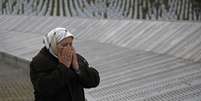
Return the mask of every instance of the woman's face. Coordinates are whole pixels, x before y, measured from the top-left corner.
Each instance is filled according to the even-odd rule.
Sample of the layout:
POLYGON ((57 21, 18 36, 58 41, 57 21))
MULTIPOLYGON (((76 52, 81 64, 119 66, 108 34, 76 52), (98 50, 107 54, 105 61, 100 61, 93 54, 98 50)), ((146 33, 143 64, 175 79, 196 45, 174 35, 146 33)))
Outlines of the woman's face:
POLYGON ((68 38, 64 38, 60 43, 59 41, 58 46, 65 47, 72 47, 73 42, 73 38, 71 37, 66 37, 68 38))
MULTIPOLYGON (((64 47, 72 48, 73 47, 73 38, 72 37, 68 37, 63 39, 62 41, 61 41, 57 44, 57 50, 58 48, 64 48, 64 47)), ((58 54, 57 52, 56 54, 58 54)), ((58 51, 57 51, 58 52, 58 51)))

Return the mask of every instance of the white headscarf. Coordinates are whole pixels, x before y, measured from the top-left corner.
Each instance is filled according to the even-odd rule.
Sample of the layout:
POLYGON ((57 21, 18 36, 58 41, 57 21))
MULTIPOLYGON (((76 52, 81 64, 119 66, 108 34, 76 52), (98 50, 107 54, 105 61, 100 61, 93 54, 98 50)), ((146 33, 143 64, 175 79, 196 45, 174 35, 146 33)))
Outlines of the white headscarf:
POLYGON ((56 50, 57 46, 57 42, 58 43, 65 38, 69 37, 73 37, 74 39, 74 35, 69 32, 66 28, 56 28, 52 30, 43 37, 43 42, 45 46, 49 51, 51 54, 57 58, 56 52, 57 54, 57 48, 56 50))

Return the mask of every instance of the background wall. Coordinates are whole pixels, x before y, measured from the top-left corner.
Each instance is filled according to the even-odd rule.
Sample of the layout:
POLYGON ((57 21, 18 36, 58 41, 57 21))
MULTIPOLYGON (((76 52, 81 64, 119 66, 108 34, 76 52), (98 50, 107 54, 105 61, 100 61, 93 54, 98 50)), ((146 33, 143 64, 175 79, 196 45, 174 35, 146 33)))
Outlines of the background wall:
POLYGON ((0 14, 5 15, 30 15, 53 16, 66 16, 70 17, 74 16, 83 17, 108 18, 117 19, 137 19, 160 20, 189 20, 200 21, 201 19, 201 5, 200 0, 0 0, 0 14))

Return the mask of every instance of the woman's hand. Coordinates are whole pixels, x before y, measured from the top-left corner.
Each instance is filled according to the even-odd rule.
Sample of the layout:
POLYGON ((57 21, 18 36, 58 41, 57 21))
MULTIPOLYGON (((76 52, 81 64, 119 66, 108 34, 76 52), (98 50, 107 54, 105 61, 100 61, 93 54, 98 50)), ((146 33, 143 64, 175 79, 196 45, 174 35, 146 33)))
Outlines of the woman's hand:
POLYGON ((72 61, 72 68, 75 70, 79 70, 79 66, 76 53, 75 49, 72 47, 72 52, 73 50, 72 55, 73 55, 72 58, 73 56, 72 61))
POLYGON ((65 47, 59 46, 58 49, 58 56, 59 62, 63 64, 68 68, 70 68, 71 64, 73 60, 72 61, 73 55, 73 51, 71 47, 65 47))

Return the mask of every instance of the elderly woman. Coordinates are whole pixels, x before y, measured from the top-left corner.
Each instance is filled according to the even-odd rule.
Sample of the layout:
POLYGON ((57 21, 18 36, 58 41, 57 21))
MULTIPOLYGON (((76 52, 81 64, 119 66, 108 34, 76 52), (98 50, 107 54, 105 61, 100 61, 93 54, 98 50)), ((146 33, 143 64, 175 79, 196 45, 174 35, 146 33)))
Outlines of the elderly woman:
POLYGON ((81 55, 77 54, 73 46, 73 41, 74 37, 67 29, 63 28, 56 28, 51 31, 44 37, 43 41, 45 45, 40 51, 32 60, 30 64, 30 73, 31 81, 33 85, 34 89, 35 101, 85 101, 84 90, 82 89, 87 88, 97 87, 100 81, 99 75, 96 69, 89 67, 88 62, 81 55))

